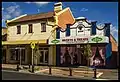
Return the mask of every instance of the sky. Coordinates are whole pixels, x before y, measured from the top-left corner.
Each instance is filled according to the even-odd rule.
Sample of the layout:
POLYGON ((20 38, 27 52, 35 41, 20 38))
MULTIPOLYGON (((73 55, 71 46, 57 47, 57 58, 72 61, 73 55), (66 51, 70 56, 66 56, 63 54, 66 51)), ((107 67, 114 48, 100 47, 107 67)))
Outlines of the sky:
MULTIPOLYGON (((118 43, 118 2, 62 2, 63 6, 63 8, 69 7, 71 9, 72 13, 75 18, 80 17, 85 17, 90 21, 97 21, 98 26, 99 25, 103 25, 105 23, 111 23, 111 28, 110 26, 111 32, 111 33, 115 38, 117 41, 118 43)), ((28 14, 37 14, 39 13, 53 11, 54 9, 54 3, 57 3, 55 2, 2 2, 2 27, 6 27, 5 22, 5 20, 9 20, 19 16, 21 15, 28 14)))

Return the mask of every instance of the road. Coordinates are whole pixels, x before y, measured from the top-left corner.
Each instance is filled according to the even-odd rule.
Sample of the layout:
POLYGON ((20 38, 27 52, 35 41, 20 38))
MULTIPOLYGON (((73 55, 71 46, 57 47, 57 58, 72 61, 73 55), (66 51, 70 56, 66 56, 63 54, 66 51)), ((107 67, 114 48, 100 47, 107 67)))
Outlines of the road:
POLYGON ((74 78, 60 77, 51 76, 43 75, 39 75, 33 74, 23 73, 12 71, 8 71, 2 70, 2 80, 79 80, 81 79, 74 78))

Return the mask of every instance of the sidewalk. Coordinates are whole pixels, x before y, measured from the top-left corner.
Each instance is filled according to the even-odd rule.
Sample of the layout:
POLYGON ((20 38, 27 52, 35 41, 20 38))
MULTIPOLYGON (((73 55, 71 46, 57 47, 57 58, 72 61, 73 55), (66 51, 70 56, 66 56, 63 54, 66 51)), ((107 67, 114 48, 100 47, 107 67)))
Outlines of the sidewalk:
MULTIPOLYGON (((80 78, 89 79, 93 79, 94 73, 93 69, 92 68, 88 68, 87 70, 87 67, 83 67, 73 68, 72 72, 72 76, 69 76, 70 72, 68 67, 52 67, 52 71, 50 72, 52 72, 52 76, 56 76, 67 77, 80 78)), ((105 79, 114 80, 118 80, 118 70, 112 69, 108 70, 110 69, 97 69, 97 75, 98 79, 97 80, 105 79)), ((35 66, 35 74, 37 74, 50 75, 49 72, 49 67, 47 66, 35 66)), ((2 69, 5 70, 14 70, 15 72, 17 65, 6 64, 2 64, 2 69)), ((24 70, 20 70, 19 72, 24 72, 29 73, 31 72, 27 69, 22 69, 24 70)), ((28 68, 28 65, 24 65, 24 67, 28 68)))

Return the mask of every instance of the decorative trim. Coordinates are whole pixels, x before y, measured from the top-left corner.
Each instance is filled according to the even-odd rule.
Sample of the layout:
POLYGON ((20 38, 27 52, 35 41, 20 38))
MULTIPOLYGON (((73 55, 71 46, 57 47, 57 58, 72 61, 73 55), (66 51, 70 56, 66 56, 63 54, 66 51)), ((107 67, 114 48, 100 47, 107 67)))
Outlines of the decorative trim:
POLYGON ((105 27, 101 28, 101 29, 96 26, 96 27, 98 30, 102 30, 106 28, 105 27))

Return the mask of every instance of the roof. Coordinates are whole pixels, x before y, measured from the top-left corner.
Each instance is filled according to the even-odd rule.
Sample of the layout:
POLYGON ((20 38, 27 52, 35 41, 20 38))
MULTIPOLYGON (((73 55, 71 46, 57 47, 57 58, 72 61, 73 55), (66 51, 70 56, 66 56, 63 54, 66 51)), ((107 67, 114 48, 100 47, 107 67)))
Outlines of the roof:
POLYGON ((112 51, 118 51, 118 48, 117 43, 115 39, 112 35, 111 33, 110 38, 110 39, 112 46, 112 51))
POLYGON ((46 18, 50 18, 54 16, 54 12, 46 12, 48 13, 43 13, 30 15, 27 15, 17 19, 11 22, 8 23, 19 22, 20 22, 32 20, 36 20, 46 18))

